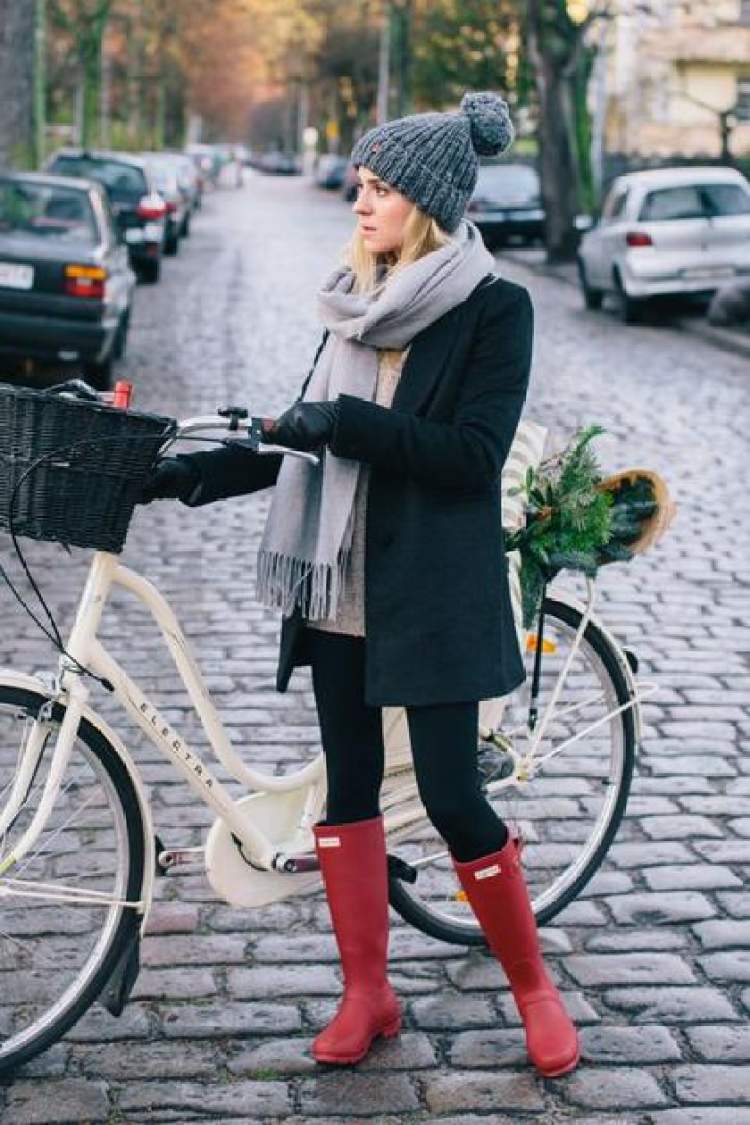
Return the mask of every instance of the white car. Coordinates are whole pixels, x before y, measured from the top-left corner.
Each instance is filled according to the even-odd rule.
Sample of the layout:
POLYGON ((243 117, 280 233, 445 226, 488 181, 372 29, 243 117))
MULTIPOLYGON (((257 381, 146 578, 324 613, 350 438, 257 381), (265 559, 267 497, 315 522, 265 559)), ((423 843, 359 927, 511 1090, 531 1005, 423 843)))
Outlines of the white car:
POLYGON ((729 280, 750 277, 750 184, 738 170, 721 167, 676 167, 630 173, 616 178, 608 192, 599 222, 582 237, 578 252, 579 275, 586 307, 597 310, 607 292, 617 295, 622 317, 628 323, 635 321, 647 300, 661 295, 710 294, 729 280))

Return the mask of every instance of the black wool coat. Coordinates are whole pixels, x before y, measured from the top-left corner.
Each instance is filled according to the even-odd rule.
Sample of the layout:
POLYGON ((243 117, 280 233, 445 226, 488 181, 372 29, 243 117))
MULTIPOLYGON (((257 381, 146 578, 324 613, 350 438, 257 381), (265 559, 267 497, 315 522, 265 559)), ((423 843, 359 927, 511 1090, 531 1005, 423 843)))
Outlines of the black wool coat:
MULTIPOLYGON (((371 705, 425 705, 493 698, 510 692, 526 678, 512 616, 502 529, 499 477, 517 426, 528 387, 533 331, 532 305, 526 289, 490 274, 466 299, 414 337, 390 409, 349 395, 340 395, 338 422, 329 449, 337 456, 362 461, 370 466, 365 555, 366 702, 371 705)), ((192 502, 196 506, 270 486, 275 482, 282 458, 274 455, 258 455, 239 444, 186 456, 200 472, 201 487, 192 502)), ((283 621, 277 688, 285 691, 294 667, 308 663, 305 623, 298 612, 283 621)))

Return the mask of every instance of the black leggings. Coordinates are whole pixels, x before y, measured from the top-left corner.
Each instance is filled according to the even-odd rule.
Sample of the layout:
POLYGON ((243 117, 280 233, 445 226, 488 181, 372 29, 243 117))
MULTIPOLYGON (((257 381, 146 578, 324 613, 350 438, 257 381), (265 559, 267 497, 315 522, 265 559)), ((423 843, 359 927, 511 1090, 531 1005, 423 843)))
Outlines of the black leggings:
MULTIPOLYGON (((326 764, 328 786, 327 823, 334 824, 350 823, 379 815, 379 797, 384 771, 384 750, 381 709, 364 704, 365 639, 308 629, 313 686, 326 764)), ((509 835, 503 822, 495 813, 480 789, 477 762, 478 703, 468 702, 406 708, 415 773, 420 796, 429 817, 455 857, 463 863, 489 854, 503 847, 509 835)))

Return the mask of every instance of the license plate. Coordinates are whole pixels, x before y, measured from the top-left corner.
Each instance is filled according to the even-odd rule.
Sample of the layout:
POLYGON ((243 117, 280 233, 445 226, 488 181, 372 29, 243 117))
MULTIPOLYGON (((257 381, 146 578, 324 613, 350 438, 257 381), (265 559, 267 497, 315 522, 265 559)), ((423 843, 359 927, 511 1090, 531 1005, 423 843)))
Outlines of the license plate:
POLYGON ((34 270, 31 266, 12 263, 0 262, 0 287, 27 290, 31 289, 33 285, 34 270))
POLYGON ((137 243, 143 241, 143 232, 141 228, 130 228, 125 230, 125 238, 128 243, 137 243))
POLYGON ((685 275, 692 279, 720 279, 733 277, 736 273, 732 267, 701 267, 703 268, 690 269, 685 271, 685 275))

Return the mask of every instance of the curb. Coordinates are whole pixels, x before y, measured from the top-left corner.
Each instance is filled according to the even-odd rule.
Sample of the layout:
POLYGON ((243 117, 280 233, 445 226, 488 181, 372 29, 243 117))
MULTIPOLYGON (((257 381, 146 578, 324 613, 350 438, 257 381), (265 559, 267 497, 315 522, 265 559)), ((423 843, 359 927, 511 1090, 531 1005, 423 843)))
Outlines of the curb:
POLYGON ((705 321, 696 322, 686 319, 681 319, 675 322, 679 330, 699 338, 715 346, 720 349, 739 356, 750 358, 750 333, 714 326, 705 321))
MULTIPOLYGON (((729 353, 750 358, 750 332, 714 326, 704 319, 678 318, 670 322, 670 326, 686 334, 691 335, 729 353)), ((573 265, 555 265, 540 261, 529 260, 525 254, 503 251, 498 255, 528 269, 532 272, 577 287, 578 279, 573 265)))

